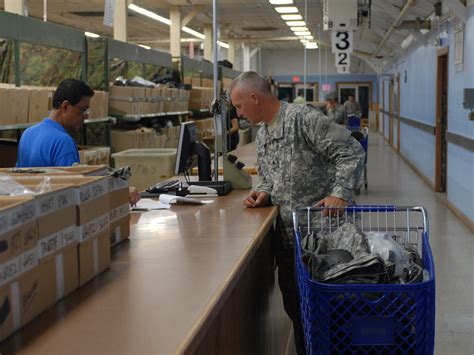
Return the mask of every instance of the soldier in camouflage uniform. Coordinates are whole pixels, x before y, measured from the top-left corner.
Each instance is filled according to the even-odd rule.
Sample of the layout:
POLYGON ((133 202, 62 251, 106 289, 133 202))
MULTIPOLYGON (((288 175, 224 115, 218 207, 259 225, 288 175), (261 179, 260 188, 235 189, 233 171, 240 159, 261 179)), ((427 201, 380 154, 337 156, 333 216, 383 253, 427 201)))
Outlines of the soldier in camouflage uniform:
POLYGON ((336 123, 343 125, 347 124, 347 116, 345 108, 343 105, 339 104, 337 94, 334 90, 326 95, 327 107, 326 105, 327 116, 331 119, 336 123))
POLYGON ((355 95, 351 93, 351 94, 348 95, 348 100, 344 102, 343 106, 344 106, 346 113, 346 115, 354 115, 360 118, 361 112, 361 108, 360 104, 356 101, 355 100, 355 95))
MULTIPOLYGON (((262 123, 256 138, 260 184, 243 200, 246 207, 257 207, 272 204, 280 207, 276 235, 276 257, 279 283, 283 296, 285 310, 293 321, 296 347, 298 354, 305 354, 303 331, 300 318, 299 299, 295 276, 293 238, 292 210, 296 207, 313 205, 322 206, 343 207, 352 201, 352 193, 363 167, 365 152, 359 143, 344 129, 325 116, 320 111, 309 105, 294 105, 279 101, 271 92, 269 84, 255 72, 245 72, 238 76, 229 87, 229 94, 239 116, 244 116, 253 124, 262 123)), ((329 213, 337 211, 333 209, 329 213)))

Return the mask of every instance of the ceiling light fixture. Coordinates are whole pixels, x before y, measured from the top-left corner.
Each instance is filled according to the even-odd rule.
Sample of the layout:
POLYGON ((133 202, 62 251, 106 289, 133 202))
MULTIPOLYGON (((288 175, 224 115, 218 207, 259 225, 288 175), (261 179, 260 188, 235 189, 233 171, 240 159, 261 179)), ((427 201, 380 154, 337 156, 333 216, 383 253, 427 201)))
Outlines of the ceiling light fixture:
POLYGON ((299 32, 304 31, 308 31, 310 30, 306 27, 300 26, 296 27, 290 27, 290 29, 294 32, 301 31, 299 32))
POLYGON ((312 40, 315 38, 311 35, 306 35, 301 37, 304 39, 308 40, 312 40))
MULTIPOLYGON (((171 20, 168 19, 134 4, 131 4, 127 6, 131 10, 135 12, 165 24, 171 27, 171 20)), ((190 28, 185 26, 181 28, 182 31, 201 39, 205 39, 205 35, 190 28)), ((218 45, 224 48, 229 48, 229 44, 222 42, 218 41, 218 45)))
POLYGON ((286 21, 298 20, 302 20, 302 16, 298 14, 285 14, 281 15, 281 18, 286 21))
POLYGON ((293 0, 269 0, 270 4, 275 5, 286 5, 293 4, 293 0))
POLYGON ((305 44, 307 50, 308 49, 316 49, 318 48, 318 44, 315 42, 309 42, 305 44))
POLYGON ((146 45, 141 44, 137 44, 141 47, 149 50, 150 48, 151 50, 151 47, 146 45))
POLYGON ((101 36, 95 33, 89 32, 85 32, 85 36, 86 36, 93 38, 97 38, 101 36))
POLYGON ((297 31, 293 33, 298 36, 304 36, 311 35, 311 32, 307 31, 301 32, 297 31))
POLYGON ((155 13, 151 11, 145 9, 141 7, 134 4, 131 4, 127 7, 131 10, 135 12, 155 20, 168 25, 171 25, 171 20, 170 20, 155 13))
POLYGON ((289 27, 296 26, 306 26, 306 25, 305 21, 287 21, 286 23, 289 27))
POLYGON ((275 7, 275 9, 278 13, 283 14, 291 14, 298 13, 298 11, 297 7, 293 6, 288 6, 290 7, 275 7))

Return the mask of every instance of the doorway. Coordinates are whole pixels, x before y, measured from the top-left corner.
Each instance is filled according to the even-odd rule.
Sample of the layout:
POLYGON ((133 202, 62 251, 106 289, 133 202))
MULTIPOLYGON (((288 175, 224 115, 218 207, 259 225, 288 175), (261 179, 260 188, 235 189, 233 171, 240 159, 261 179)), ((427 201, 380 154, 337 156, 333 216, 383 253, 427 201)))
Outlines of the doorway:
POLYGON ((390 80, 390 106, 389 113, 390 111, 389 122, 389 142, 399 153, 400 147, 400 86, 399 75, 396 76, 390 80))
POLYGON ((372 103, 372 83, 368 82, 360 83, 354 82, 352 83, 336 83, 337 90, 339 95, 340 103, 342 104, 348 100, 349 94, 354 94, 357 102, 361 105, 361 119, 368 119, 369 115, 369 111, 371 107, 372 103))
POLYGON ((435 179, 435 191, 440 192, 446 192, 447 170, 447 145, 446 134, 448 122, 447 123, 448 101, 448 48, 444 48, 438 51, 437 68, 436 121, 436 126, 435 130, 436 134, 436 146, 435 179))

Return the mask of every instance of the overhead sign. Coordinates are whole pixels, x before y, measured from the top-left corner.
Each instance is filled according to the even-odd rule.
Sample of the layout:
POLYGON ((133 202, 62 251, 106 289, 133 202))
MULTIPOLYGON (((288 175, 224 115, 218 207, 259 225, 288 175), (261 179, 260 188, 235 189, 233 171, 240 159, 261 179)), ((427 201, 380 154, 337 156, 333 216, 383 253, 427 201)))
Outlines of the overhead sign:
POLYGON ((332 38, 332 52, 335 56, 335 64, 338 73, 342 74, 349 73, 350 63, 350 55, 353 51, 353 31, 332 31, 331 40, 332 38))
POLYGON ((300 77, 298 76, 293 76, 292 79, 293 82, 300 82, 300 77))
POLYGON ((332 39, 332 53, 341 53, 339 52, 352 53, 353 51, 353 32, 351 31, 332 31, 331 37, 332 39))
POLYGON ((113 27, 114 20, 115 4, 115 0, 105 0, 104 11, 104 15, 103 24, 108 27, 113 27))

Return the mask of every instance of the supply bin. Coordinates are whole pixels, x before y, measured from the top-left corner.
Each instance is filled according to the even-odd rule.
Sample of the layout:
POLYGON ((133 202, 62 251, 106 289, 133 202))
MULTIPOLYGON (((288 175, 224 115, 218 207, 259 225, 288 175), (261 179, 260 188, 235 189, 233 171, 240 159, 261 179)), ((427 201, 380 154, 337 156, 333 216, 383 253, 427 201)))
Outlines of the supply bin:
POLYGON ((132 174, 129 184, 135 187, 140 191, 145 189, 159 181, 164 180, 174 175, 174 169, 176 157, 176 149, 170 149, 163 148, 159 149, 131 149, 116 153, 111 155, 115 160, 115 167, 130 166, 132 174))

